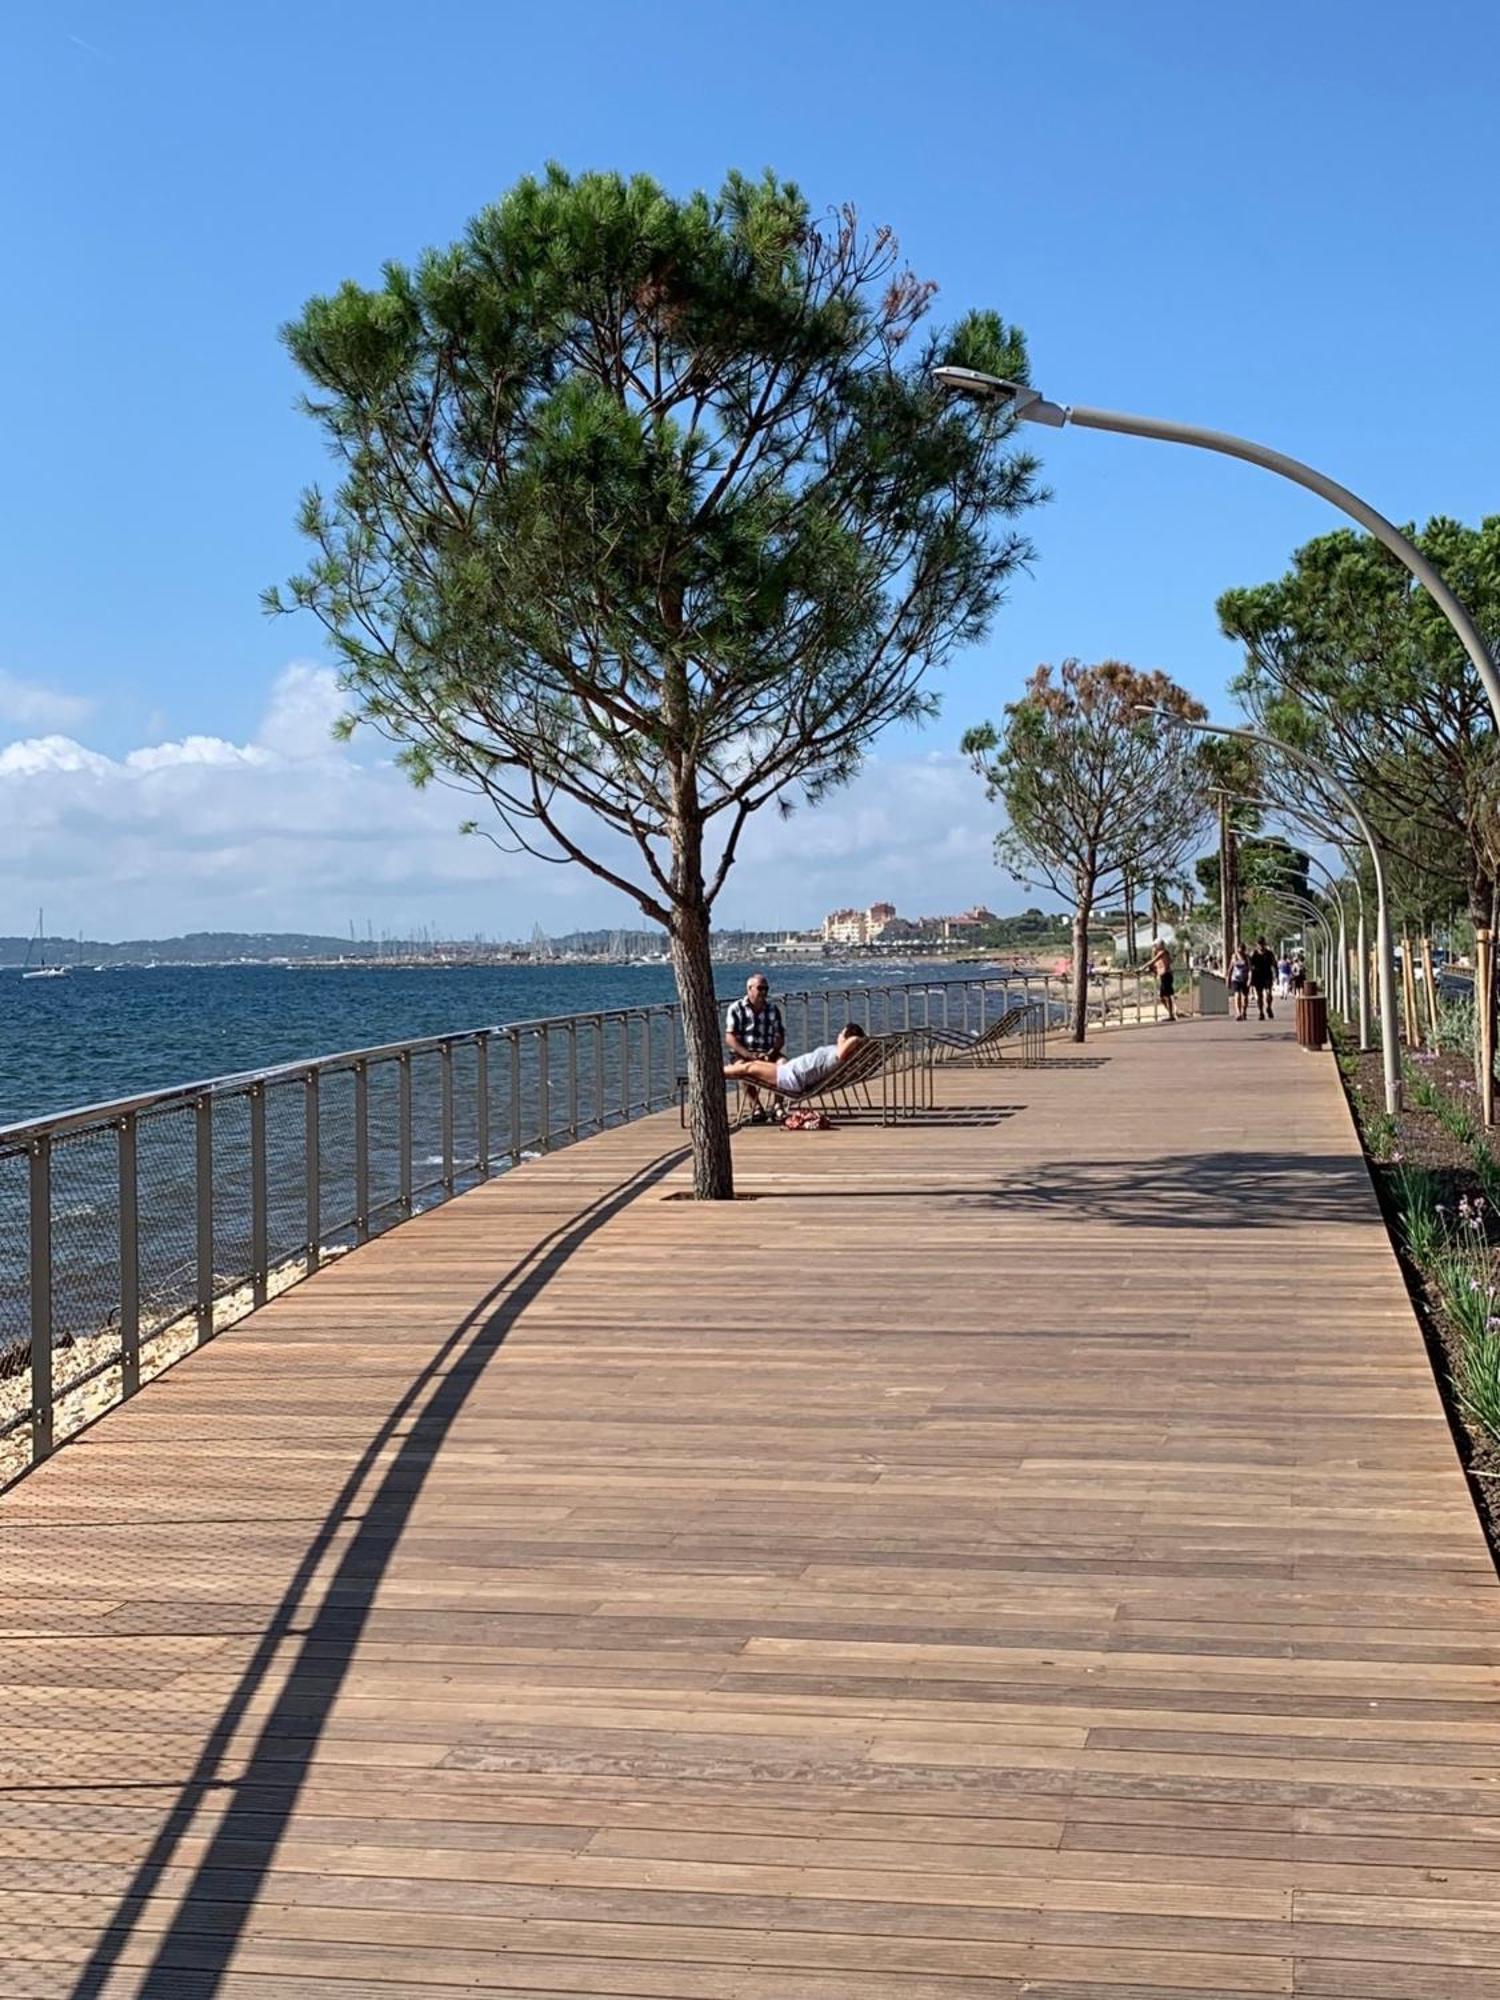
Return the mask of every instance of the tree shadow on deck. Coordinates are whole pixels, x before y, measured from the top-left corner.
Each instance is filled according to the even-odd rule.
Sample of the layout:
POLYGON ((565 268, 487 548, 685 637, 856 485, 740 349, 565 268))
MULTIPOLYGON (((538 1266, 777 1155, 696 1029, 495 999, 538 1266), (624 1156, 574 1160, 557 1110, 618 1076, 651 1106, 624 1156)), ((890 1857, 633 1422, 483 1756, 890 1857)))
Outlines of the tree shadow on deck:
POLYGON ((517 1261, 450 1333, 381 1422, 322 1519, 169 1814, 72 1987, 72 2000, 95 2000, 111 1981, 151 1900, 170 1893, 164 1880, 200 1806, 227 1789, 234 1795, 136 1986, 137 2000, 210 2000, 226 1976, 254 1902, 297 1805, 325 1724, 347 1677, 381 1582, 437 1454, 477 1382, 524 1310, 592 1236, 689 1157, 683 1146, 653 1161, 560 1226, 517 1261), (289 1668, 236 1782, 219 1771, 271 1671, 294 1646, 289 1668), (317 1577, 346 1526, 356 1527, 325 1582, 317 1577), (382 1453, 395 1446, 385 1466, 376 1470, 382 1453))
POLYGON ((1029 1108, 1023 1103, 983 1103, 971 1102, 951 1105, 934 1104, 914 1111, 906 1110, 893 1119, 884 1117, 879 1109, 833 1112, 834 1128, 901 1131, 920 1128, 984 1125, 997 1125, 1029 1108))
MULTIPOLYGON (((909 1188, 819 1187, 817 1199, 862 1201, 927 1199, 960 1208, 993 1210, 1008 1216, 1045 1215, 1059 1219, 1158 1229, 1278 1229, 1330 1223, 1384 1226, 1362 1160, 1346 1155, 1290 1155, 1262 1152, 1192 1153, 1130 1159, 1103 1159, 1045 1163, 1011 1175, 977 1181, 972 1188, 922 1185, 919 1176, 909 1188)), ((806 1190, 758 1190, 758 1200, 804 1200, 806 1190)))
POLYGON ((1179 1229, 1264 1229, 1298 1227, 1332 1222, 1383 1225, 1363 1161, 1349 1154, 1303 1155, 1265 1151, 1170 1154, 1126 1159, 1106 1158, 1047 1163, 961 1198, 969 1205, 991 1207, 1011 1215, 1043 1214, 1107 1221, 1121 1226, 1179 1229))

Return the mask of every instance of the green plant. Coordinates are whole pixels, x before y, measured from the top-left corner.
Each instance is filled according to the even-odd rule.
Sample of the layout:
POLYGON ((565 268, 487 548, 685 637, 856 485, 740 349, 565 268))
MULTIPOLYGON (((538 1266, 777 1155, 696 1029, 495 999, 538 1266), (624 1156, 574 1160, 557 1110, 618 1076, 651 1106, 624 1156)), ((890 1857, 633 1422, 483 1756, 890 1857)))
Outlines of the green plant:
POLYGON ((1392 1158, 1397 1146, 1399 1131, 1395 1118, 1389 1112, 1381 1111, 1369 1117, 1365 1125, 1366 1144, 1372 1157, 1379 1161, 1386 1161, 1392 1158))
POLYGON ((1411 1098, 1418 1108, 1436 1114, 1444 1101, 1443 1094, 1429 1074, 1408 1064, 1405 1072, 1411 1098))
POLYGON ((1444 1239, 1443 1223, 1439 1213, 1433 1177, 1426 1169, 1402 1163, 1397 1165, 1393 1183, 1394 1196, 1403 1240, 1409 1255, 1418 1266, 1426 1268, 1437 1253, 1444 1239))
POLYGON ((1439 1099, 1434 1111, 1440 1124, 1461 1144, 1472 1145, 1480 1138, 1480 1127, 1476 1115, 1469 1107, 1439 1092, 1439 1099))
POLYGON ((1448 999, 1441 1004, 1439 1015, 1439 1045, 1447 1052, 1465 1055, 1470 1054, 1474 1048, 1476 1031, 1474 1002, 1472 997, 1448 999))
POLYGON ((1474 1169, 1484 1197, 1491 1207, 1500 1212, 1500 1164, 1486 1140, 1479 1138, 1473 1143, 1472 1154, 1474 1169))
POLYGON ((1465 1340, 1458 1373, 1460 1399, 1464 1407, 1477 1422, 1494 1437, 1500 1438, 1500 1333, 1491 1317, 1484 1332, 1465 1340))
MULTIPOLYGON (((665 930, 682 1012, 694 1194, 728 1200, 733 1178, 710 944, 711 915, 748 827, 846 781, 883 729, 933 712, 929 675, 984 632, 1029 552, 1019 519, 1042 498, 1034 460, 1009 445, 1014 419, 991 404, 945 399, 932 377, 935 363, 1025 379, 1025 340, 991 311, 972 311, 946 331, 924 330, 934 288, 906 269, 889 229, 863 232, 848 205, 820 218, 792 183, 730 174, 718 194, 673 195, 647 177, 549 168, 484 209, 457 242, 311 301, 283 334, 336 467, 332 490, 307 492, 299 516, 311 560, 268 609, 304 608, 322 622, 340 664, 350 712, 402 746, 398 761, 418 784, 440 778, 487 801, 489 834, 502 849, 577 863, 665 930)), ((1158 733, 1131 717, 1149 747, 1158 733)))

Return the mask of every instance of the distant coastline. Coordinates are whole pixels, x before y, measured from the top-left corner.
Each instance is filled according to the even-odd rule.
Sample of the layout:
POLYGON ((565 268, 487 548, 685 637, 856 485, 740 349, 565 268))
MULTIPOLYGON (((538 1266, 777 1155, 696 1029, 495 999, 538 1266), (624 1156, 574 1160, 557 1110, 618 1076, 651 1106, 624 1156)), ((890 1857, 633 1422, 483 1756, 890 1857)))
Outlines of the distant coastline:
MULTIPOLYGON (((524 968, 531 966, 666 966, 669 962, 660 936, 652 933, 578 933, 555 939, 538 937, 527 943, 474 940, 374 940, 299 933, 200 932, 165 938, 118 941, 57 937, 44 939, 48 961, 83 972, 205 967, 260 967, 365 969, 524 968)), ((962 941, 883 948, 787 942, 760 932, 728 931, 714 937, 714 958, 733 965, 759 961, 789 971, 804 967, 990 964, 1000 957, 1019 967, 1055 955, 1047 946, 962 941)), ((34 939, 0 935, 0 974, 21 972, 34 939)))

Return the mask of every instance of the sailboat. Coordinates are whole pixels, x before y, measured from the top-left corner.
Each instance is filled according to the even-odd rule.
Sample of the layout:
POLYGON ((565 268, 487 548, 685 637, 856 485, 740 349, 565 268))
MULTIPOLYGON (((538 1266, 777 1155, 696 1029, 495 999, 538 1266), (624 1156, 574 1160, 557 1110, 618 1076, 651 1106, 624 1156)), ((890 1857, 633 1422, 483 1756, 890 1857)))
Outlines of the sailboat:
POLYGON ((63 964, 47 965, 45 955, 43 911, 39 908, 36 936, 28 950, 21 976, 24 979, 59 978, 67 975, 69 968, 63 964), (37 951, 38 964, 32 965, 32 947, 37 951))

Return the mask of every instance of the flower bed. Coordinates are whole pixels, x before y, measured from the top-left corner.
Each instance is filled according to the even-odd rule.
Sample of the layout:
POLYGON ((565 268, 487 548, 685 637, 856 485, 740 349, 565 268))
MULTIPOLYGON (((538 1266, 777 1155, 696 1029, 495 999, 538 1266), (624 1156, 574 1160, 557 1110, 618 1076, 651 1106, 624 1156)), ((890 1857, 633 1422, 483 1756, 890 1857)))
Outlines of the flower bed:
POLYGON ((1428 1342, 1454 1431, 1492 1547, 1500 1559, 1500 1136, 1485 1133, 1470 1059, 1448 1052, 1410 1056, 1405 1062, 1404 1109, 1394 1120, 1385 1112, 1381 1058, 1378 1050, 1361 1053, 1336 1036, 1339 1064, 1372 1172, 1428 1342))

